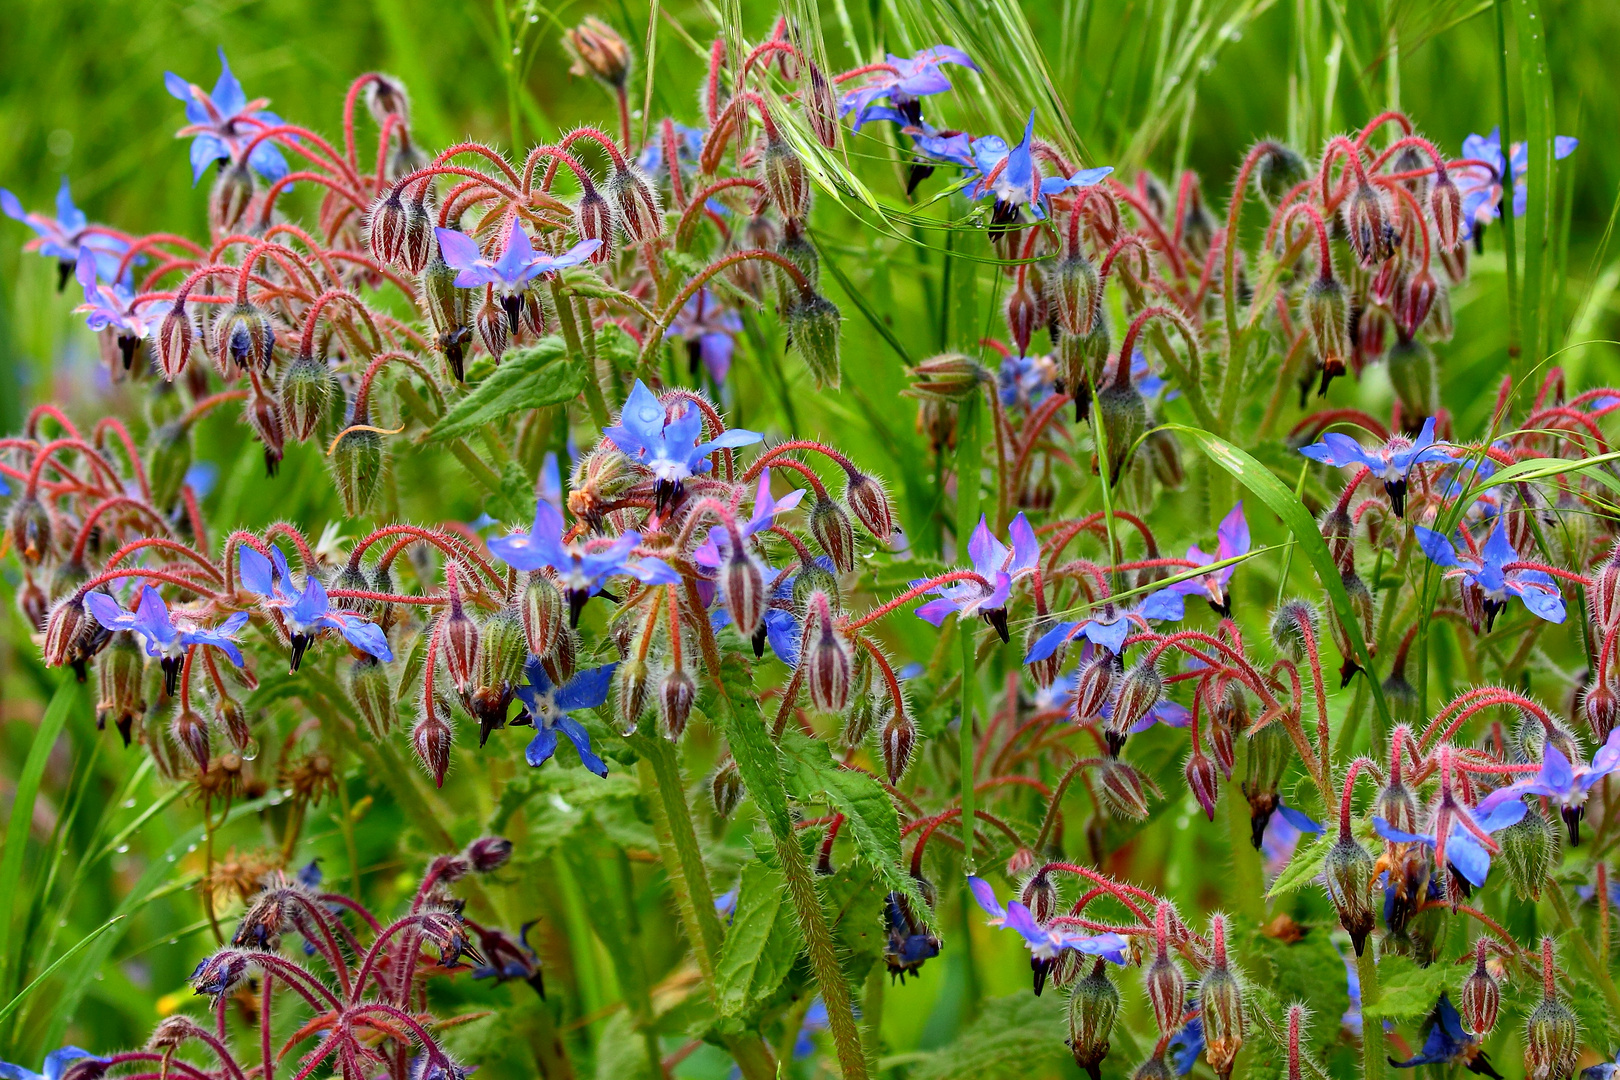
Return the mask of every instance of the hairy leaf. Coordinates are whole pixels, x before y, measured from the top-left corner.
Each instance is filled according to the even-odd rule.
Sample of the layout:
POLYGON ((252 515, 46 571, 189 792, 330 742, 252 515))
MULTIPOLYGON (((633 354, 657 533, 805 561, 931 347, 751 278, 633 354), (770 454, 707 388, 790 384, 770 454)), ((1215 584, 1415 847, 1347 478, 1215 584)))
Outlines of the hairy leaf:
POLYGON ((564 356, 564 345, 559 337, 547 337, 534 345, 509 351, 492 374, 466 397, 454 404, 431 432, 429 441, 440 442, 465 436, 483 425, 520 411, 571 401, 581 392, 584 376, 578 365, 564 356))
POLYGON ((736 909, 715 968, 715 992, 723 1016, 745 1015, 774 992, 788 973, 804 944, 780 869, 761 859, 744 866, 738 889, 736 909))

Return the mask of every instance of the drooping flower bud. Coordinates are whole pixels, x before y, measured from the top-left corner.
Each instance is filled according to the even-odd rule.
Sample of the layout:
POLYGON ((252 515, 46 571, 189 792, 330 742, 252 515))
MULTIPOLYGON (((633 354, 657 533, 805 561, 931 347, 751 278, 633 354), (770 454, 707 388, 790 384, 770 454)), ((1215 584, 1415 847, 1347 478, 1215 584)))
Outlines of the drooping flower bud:
POLYGON ((648 177, 636 167, 629 166, 614 170, 605 184, 607 199, 614 209, 620 229, 629 243, 639 245, 655 239, 663 234, 665 225, 663 207, 656 188, 648 177))
POLYGON ((575 209, 575 230, 583 240, 600 240, 600 244, 590 256, 590 262, 599 265, 611 258, 614 235, 614 216, 612 207, 604 196, 593 186, 586 186, 575 209))
POLYGON ((366 216, 366 233, 368 245, 373 258, 381 265, 390 265, 398 260, 405 242, 407 212, 398 187, 390 187, 386 194, 374 201, 366 216))
POLYGON ((1611 677, 1602 682, 1588 686, 1582 697, 1581 707, 1598 745, 1606 743, 1620 713, 1620 683, 1611 677))
POLYGON ((513 848, 513 843, 504 837, 494 836, 485 836, 475 840, 466 847, 464 855, 473 872, 483 874, 491 873, 501 868, 509 861, 513 848))
POLYGON ((1403 420, 1410 425, 1419 425, 1439 410, 1438 368, 1433 354, 1420 340, 1413 338, 1398 341, 1390 348, 1386 363, 1390 379, 1401 407, 1403 420))
POLYGON ((436 786, 441 788, 449 766, 453 733, 448 724, 436 714, 430 714, 425 709, 412 730, 412 747, 419 761, 434 778, 436 786))
POLYGON ((1500 860, 1517 896, 1522 899, 1539 900, 1549 872, 1558 856, 1561 840, 1558 830, 1539 808, 1532 804, 1518 822, 1495 834, 1501 849, 1500 860))
POLYGON ((220 315, 213 328, 216 352, 215 363, 222 376, 228 375, 230 364, 242 370, 252 367, 267 371, 272 361, 275 341, 274 325, 268 313, 252 304, 234 304, 220 315))
POLYGON ((181 418, 157 426, 151 433, 146 465, 153 505, 161 507, 174 507, 193 460, 191 437, 191 425, 181 418))
POLYGON ((1200 748, 1195 748, 1188 759, 1184 768, 1184 775, 1189 788, 1211 822, 1215 820, 1216 806, 1218 798, 1219 782, 1215 766, 1200 748))
POLYGON ((1186 995, 1186 979, 1178 963, 1171 956, 1162 942, 1154 959, 1144 975, 1144 984, 1158 1028, 1162 1035, 1170 1035, 1182 1028, 1186 995))
POLYGON ((1099 959, 1094 962, 1091 972, 1074 984, 1068 1004, 1069 1046, 1077 1066, 1086 1072, 1092 1080, 1101 1080, 1100 1066, 1110 1051, 1109 1037, 1120 1006, 1119 992, 1107 975, 1105 961, 1099 959))
POLYGON ((1391 216, 1385 196, 1370 183, 1360 182, 1344 205, 1344 224, 1351 248, 1364 268, 1370 269, 1388 257, 1391 251, 1390 238, 1392 234, 1391 216))
POLYGON ((159 368, 166 381, 171 382, 184 371, 189 358, 195 334, 193 320, 183 295, 177 297, 159 324, 155 338, 159 368))
POLYGON ((839 573, 851 573, 855 567, 856 549, 854 532, 850 518, 841 505, 829 497, 818 497, 809 516, 810 531, 819 545, 828 556, 839 573))
POLYGON ((1048 874, 1034 874, 1023 885, 1020 891, 1020 900, 1030 912, 1037 924, 1044 925, 1056 914, 1059 897, 1057 887, 1048 874))
POLYGON ((1402 292, 1396 297, 1398 312, 1408 334, 1416 334, 1424 327, 1443 288, 1434 276, 1424 268, 1408 277, 1402 292))
POLYGON ((53 534, 51 515, 42 501, 33 495, 26 493, 12 505, 7 516, 7 531, 12 548, 19 554, 26 565, 36 568, 43 562, 50 550, 53 534))
POLYGON ((1155 662, 1149 660, 1144 656, 1129 668, 1122 680, 1112 714, 1105 723, 1105 736, 1111 755, 1117 756, 1124 744, 1131 728, 1144 718, 1163 696, 1164 686, 1163 678, 1155 662))
POLYGON ((457 568, 452 562, 446 568, 446 586, 447 602, 436 629, 450 679, 458 693, 466 695, 473 683, 480 637, 479 628, 466 612, 462 597, 457 568))
POLYGON ((521 600, 520 615, 529 652, 542 658, 551 654, 562 631, 564 604, 562 596, 553 583, 542 571, 533 571, 530 575, 521 600))
POLYGON ((1063 333, 1076 338, 1082 338, 1091 333, 1101 296, 1101 283, 1096 265, 1081 251, 1058 260, 1054 271, 1046 280, 1047 300, 1063 333))
POLYGON ((1148 806, 1140 775, 1135 768, 1119 758, 1104 758, 1104 764, 1098 769, 1099 791, 1104 808, 1111 816, 1139 821, 1147 819, 1148 806))
POLYGON ((1261 848, 1265 828, 1280 802, 1278 789, 1283 771, 1293 755, 1292 745, 1281 723, 1271 723, 1251 735, 1248 763, 1248 777, 1241 786, 1250 805, 1251 815, 1251 843, 1256 850, 1261 848))
POLYGON ((252 174, 245 162, 230 162, 221 169, 210 192, 208 204, 211 229, 216 236, 236 231, 254 195, 254 183, 252 174))
POLYGON ((784 313, 789 342, 805 362, 818 389, 838 388, 841 381, 840 353, 839 344, 841 316, 838 308, 822 295, 813 292, 801 295, 784 313))
POLYGON ((1121 472, 1134 452, 1138 440, 1147 429, 1148 423, 1146 403, 1137 387, 1128 379, 1123 382, 1110 382, 1098 392, 1095 404, 1106 441, 1106 462, 1098 462, 1098 468, 1107 467, 1111 483, 1117 483, 1121 472))
POLYGON ((527 653, 527 642, 520 615, 513 607, 503 607, 487 617, 479 628, 478 649, 471 689, 463 698, 470 715, 480 724, 480 747, 484 744, 491 730, 503 726, 522 673, 527 653))
POLYGON ((373 737, 379 739, 385 738, 397 721, 394 691, 387 666, 370 655, 353 659, 346 669, 345 687, 351 700, 373 737))
POLYGON ((825 149, 836 149, 839 129, 838 114, 836 98, 831 82, 814 61, 806 63, 806 91, 803 98, 804 114, 812 134, 825 149))
POLYGON ((244 416, 255 435, 263 445, 267 477, 275 477, 284 454, 285 431, 281 406, 274 394, 259 384, 254 384, 244 405, 244 416))
POLYGON ((1297 664, 1305 661, 1307 654, 1307 637, 1311 641, 1319 641, 1320 629, 1320 616, 1315 607, 1306 601, 1296 598, 1284 602, 1274 613, 1270 630, 1272 642, 1278 653, 1297 664))
POLYGON ((1147 435, 1143 444, 1155 476, 1161 486, 1170 491, 1180 490, 1185 481, 1185 473, 1181 459, 1179 442, 1173 432, 1163 427, 1152 429, 1147 435))
POLYGON ((652 680, 652 674, 646 661, 633 656, 619 664, 614 679, 616 692, 614 697, 615 717, 620 731, 627 735, 635 731, 640 719, 647 707, 652 680))
POLYGON ((375 431, 352 428, 343 433, 334 445, 328 458, 328 467, 347 514, 352 518, 366 513, 379 491, 385 474, 386 452, 381 434, 375 431))
POLYGON ((887 544, 892 540, 897 528, 891 501, 881 480, 872 475, 851 469, 846 472, 846 483, 843 499, 863 527, 881 542, 887 544))
POLYGON ((475 326, 480 341, 491 357, 498 361, 510 344, 512 330, 504 306, 495 300, 492 291, 486 289, 486 295, 475 316, 475 326))
POLYGON ((830 600, 825 593, 815 592, 809 598, 806 605, 805 650, 806 679, 812 703, 819 711, 836 714, 843 712, 849 701, 853 670, 853 660, 849 644, 835 628, 830 600))
POLYGON ((1367 937, 1373 931, 1375 918, 1369 899, 1373 875, 1374 862, 1370 854, 1352 836, 1341 834, 1325 856, 1324 881, 1328 895, 1338 914, 1341 924, 1350 936, 1358 957, 1362 955, 1367 937))
POLYGON ((573 61, 569 71, 575 75, 592 77, 611 89, 622 89, 628 80, 632 59, 630 48, 617 31, 604 21, 594 16, 587 16, 579 25, 564 32, 563 44, 573 61))
POLYGON ((665 675, 659 686, 659 712, 665 734, 671 741, 678 741, 685 729, 696 697, 697 689, 692 677, 682 668, 674 668, 665 675))
POLYGON ((1553 994, 1549 992, 1531 1012, 1526 1021, 1524 1040, 1524 1059, 1526 1080, 1566 1080, 1573 1075, 1580 1049, 1579 1024, 1573 1011, 1553 994))
POLYGON ((719 765, 711 782, 711 793, 717 815, 722 818, 729 818, 740 802, 744 793, 744 787, 739 768, 733 758, 728 755, 719 765))
POLYGON ((1345 373, 1347 360, 1351 352, 1349 333, 1349 299, 1345 287, 1335 276, 1321 276, 1314 279, 1304 294, 1303 311, 1321 373, 1319 395, 1324 395, 1333 378, 1345 373))
POLYGON ((1478 1038, 1483 1038, 1494 1029, 1499 1013, 1501 998, 1500 984, 1488 969, 1488 941, 1483 936, 1476 942, 1474 970, 1464 982, 1458 999, 1460 1015, 1467 1031, 1478 1038))
POLYGON ((908 768, 915 746, 917 734, 916 723, 907 712, 897 709, 884 725, 880 734, 882 754, 886 775, 891 785, 898 784, 908 768))
POLYGON ((472 333, 468 291, 454 286, 458 271, 450 267, 436 249, 421 273, 422 306, 427 313, 436 337, 436 345, 444 355, 451 372, 459 382, 464 378, 464 348, 472 333))
POLYGON ((404 269, 413 274, 421 275, 438 253, 432 208, 424 185, 415 197, 406 201, 403 242, 398 256, 404 269))
POLYGON ((1429 195, 1430 208, 1435 228, 1434 232, 1437 245, 1442 252, 1448 252, 1458 248, 1461 240, 1462 200, 1460 191, 1447 172, 1442 168, 1429 195))
POLYGON ((285 430, 296 441, 302 442, 310 439, 327 416, 338 389, 327 364, 311 355, 300 354, 284 370, 278 390, 285 430))
POLYGON ((1021 275, 1017 284, 1009 294, 1005 304, 1005 318, 1018 355, 1027 355, 1039 312, 1039 306, 1036 295, 1029 287, 1021 275))
POLYGON ((1308 169, 1303 157, 1291 147, 1278 143, 1269 143, 1256 161, 1253 173, 1255 190, 1269 208, 1275 209, 1295 186, 1305 180, 1308 169))
POLYGON ((803 161, 795 150, 785 141, 779 138, 772 138, 767 141, 761 157, 760 175, 767 197, 785 219, 802 221, 809 215, 811 189, 808 175, 803 161))
POLYGON ((130 745, 133 722, 145 713, 146 705, 143 690, 144 657, 132 634, 121 632, 114 635, 97 659, 96 667, 99 696, 97 704, 97 721, 98 731, 109 718, 114 722, 126 748, 130 745))
POLYGON ((207 720, 184 704, 172 720, 169 734, 174 743, 188 754, 201 773, 207 773, 210 754, 210 741, 207 720))

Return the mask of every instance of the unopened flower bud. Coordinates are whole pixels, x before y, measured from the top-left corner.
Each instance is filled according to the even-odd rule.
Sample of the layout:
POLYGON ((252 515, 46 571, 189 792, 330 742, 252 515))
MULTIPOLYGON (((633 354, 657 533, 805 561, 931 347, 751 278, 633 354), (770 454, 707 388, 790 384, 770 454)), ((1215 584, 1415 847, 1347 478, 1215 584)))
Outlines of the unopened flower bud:
POLYGON ((562 596, 552 581, 543 572, 535 571, 530 573, 521 601, 519 612, 529 652, 542 658, 551 654, 562 631, 564 604, 562 596))
POLYGON ((175 716, 170 728, 170 736, 175 744, 183 749, 191 758, 200 772, 207 772, 211 748, 207 720, 184 705, 175 716))
POLYGON ((344 432, 334 445, 327 459, 328 467, 347 514, 352 518, 361 516, 368 511, 380 489, 385 473, 386 452, 382 437, 378 432, 353 428, 344 432))
POLYGON ((1270 143, 1256 161, 1253 175, 1256 192, 1269 208, 1276 208, 1293 188, 1305 179, 1308 171, 1305 161, 1297 151, 1283 144, 1270 143))
POLYGON ((805 646, 806 679, 812 703, 819 711, 837 714, 845 709, 849 701, 853 670, 853 660, 848 643, 834 626, 830 600, 823 592, 811 594, 807 604, 805 646))
POLYGON ((728 819, 740 802, 745 790, 739 769, 733 757, 727 756, 719 765, 711 782, 711 792, 717 816, 728 819))
POLYGON ((448 602, 436 629, 451 681, 458 693, 466 695, 473 682, 480 637, 479 628, 467 614, 463 602, 456 569, 453 564, 447 570, 446 579, 448 602))
POLYGON ((605 186, 608 201, 615 210, 619 226, 629 244, 639 245, 658 238, 664 231, 664 212, 658 192, 650 179, 635 166, 616 169, 609 177, 605 186))
POLYGON ((1408 278, 1402 291, 1397 297, 1397 310, 1408 334, 1416 334, 1423 328, 1443 287, 1428 270, 1420 270, 1408 278))
POLYGON ((153 506, 172 507, 176 503, 193 459, 191 439, 191 425, 181 420, 175 420, 157 426, 150 435, 146 465, 153 506))
POLYGON ((1616 693, 1620 685, 1614 678, 1610 677, 1601 683, 1590 685, 1582 696, 1581 707, 1593 733, 1595 741, 1600 744, 1606 743, 1620 713, 1620 693, 1616 693))
POLYGON ((587 16, 579 25, 565 32, 563 43, 573 61, 569 71, 575 75, 593 77, 611 89, 622 89, 627 82, 631 65, 631 53, 628 44, 609 24, 594 16, 587 16))
POLYGON ((284 454, 285 432, 281 407, 274 395, 259 384, 254 384, 244 405, 244 416, 255 435, 263 445, 267 476, 274 477, 284 454))
POLYGON ((1006 321, 1018 355, 1027 355, 1039 312, 1039 305, 1035 294, 1021 278, 1016 287, 1009 293, 1004 310, 1006 321))
POLYGON ((429 714, 425 709, 411 732, 412 746, 419 761, 434 778, 437 787, 441 787, 449 766, 453 734, 448 724, 437 715, 429 714))
POLYGON ((368 246, 373 257, 380 265, 394 264, 399 258, 405 242, 407 211, 397 187, 391 187, 386 194, 375 201, 367 213, 366 230, 368 246))
POLYGON ((1362 266, 1371 269, 1390 255, 1389 239, 1391 215, 1384 195, 1370 183, 1363 182, 1358 184, 1344 205, 1344 224, 1351 248, 1362 266))
POLYGON ((189 978, 197 995, 209 995, 218 997, 231 991, 243 983, 248 974, 249 962, 240 951, 233 949, 224 949, 201 961, 189 978))
POLYGON ((592 264, 602 264, 610 257, 614 232, 614 214, 611 206, 593 185, 584 190, 575 209, 575 228, 582 240, 600 240, 600 244, 590 256, 592 264))
POLYGON ((1448 252, 1458 248, 1461 240, 1462 202, 1460 190, 1446 171, 1442 169, 1429 195, 1429 204, 1435 228, 1435 237, 1437 245, 1442 252, 1448 252))
POLYGON ((279 389, 279 394, 285 430, 296 441, 302 442, 310 439, 326 417, 338 389, 326 362, 303 353, 284 369, 279 389))
POLYGON ((480 341, 491 357, 498 361, 510 344, 512 330, 504 307, 494 299, 492 294, 487 293, 475 316, 475 326, 480 341))
POLYGON ((1574 1011, 1550 993, 1530 1013, 1526 1021, 1524 1040, 1525 1077, 1529 1080, 1566 1080, 1573 1074, 1580 1050, 1579 1027, 1574 1011))
POLYGON ((917 730, 915 722, 908 713, 897 709, 892 717, 885 723, 881 732, 881 749, 886 775, 891 785, 898 784, 908 768, 916 742, 917 730))
POLYGON ((1068 1004, 1069 1046, 1077 1066, 1085 1071, 1092 1080, 1100 1080, 1100 1066, 1110 1051, 1109 1037, 1120 1007, 1120 994, 1107 975, 1105 961, 1099 959, 1095 961, 1089 974, 1075 982, 1068 1004))
POLYGON ((254 183, 252 174, 245 162, 229 162, 220 170, 211 190, 208 204, 211 229, 216 236, 237 231, 237 227, 246 212, 254 194, 254 183))
POLYGON ((1419 424, 1437 412, 1439 407, 1438 370, 1433 354, 1420 340, 1413 338, 1397 341, 1389 350, 1386 364, 1390 379, 1401 407, 1403 419, 1409 424, 1419 424))
POLYGON ((192 316, 186 306, 185 298, 181 296, 176 298, 158 325, 155 340, 159 368, 165 379, 171 382, 184 371, 189 358, 195 332, 192 316))
POLYGON ((1278 653, 1295 663, 1303 663, 1307 655, 1307 639, 1313 642, 1320 638, 1320 616, 1314 606, 1303 600, 1292 599, 1281 604, 1274 614, 1271 625, 1271 639, 1278 653))
POLYGON ((1215 820, 1216 807, 1218 796, 1218 778, 1215 766, 1202 750, 1196 748, 1189 757, 1184 768, 1184 775, 1189 788, 1211 822, 1215 820))
POLYGON ((625 734, 633 733, 647 707, 652 678, 652 674, 646 661, 633 657, 619 664, 615 674, 615 715, 620 731, 625 734))
POLYGON ((666 737, 673 741, 678 741, 685 729, 696 697, 697 689, 692 677, 683 669, 675 668, 665 675, 659 686, 659 712, 666 737))
POLYGON ((1225 918, 1218 915, 1212 920, 1214 937, 1212 963, 1201 979, 1198 988, 1198 997, 1205 1040, 1205 1057, 1212 1070, 1223 1080, 1230 1075, 1237 1055, 1244 1041, 1246 1025, 1242 991, 1228 964, 1225 949, 1225 918))
POLYGON ((1318 276, 1306 289, 1303 300, 1303 311, 1321 373, 1320 394, 1325 394, 1333 378, 1345 373, 1347 360, 1351 352, 1349 333, 1349 298, 1345 287, 1335 276, 1318 276))
POLYGON ((1105 736, 1111 754, 1116 757, 1123 746, 1131 728, 1144 718, 1163 696, 1164 682, 1156 663, 1144 657, 1131 666, 1121 681, 1119 694, 1105 728, 1105 736))
POLYGON ((215 363, 221 375, 227 375, 232 364, 241 371, 254 366, 260 370, 268 370, 272 359, 275 340, 274 326, 269 314, 252 304, 234 304, 220 315, 213 328, 216 352, 215 363))
POLYGON ((885 545, 893 539, 896 527, 892 504, 883 483, 875 476, 851 469, 847 474, 844 501, 865 529, 885 545))
POLYGON ((818 389, 837 388, 841 380, 839 340, 841 319, 839 309, 829 300, 818 293, 811 292, 800 296, 786 311, 785 318, 789 342, 806 364, 818 389))
POLYGON ((831 82, 818 66, 812 61, 806 63, 805 91, 803 98, 803 110, 811 132, 823 147, 830 150, 836 148, 839 128, 837 101, 831 82))
POLYGON ((394 691, 387 666, 370 655, 353 659, 345 670, 345 687, 350 699, 374 738, 382 739, 391 731, 397 720, 394 691))
POLYGON ((132 634, 122 631, 114 635, 96 661, 98 689, 97 718, 98 730, 111 718, 127 749, 130 743, 133 723, 146 712, 146 703, 143 692, 144 657, 132 634))
MULTIPOLYGON (((1046 278, 1047 300, 1063 333, 1077 339, 1082 339, 1091 332, 1100 301, 1101 289, 1100 278, 1096 265, 1081 251, 1058 260, 1054 272, 1046 278)), ((1074 384, 1069 384, 1072 393, 1074 384)))
POLYGON ((761 156, 761 176, 767 197, 784 218, 802 221, 808 216, 811 196, 810 182, 803 160, 787 142, 778 137, 768 141, 761 156))
POLYGON ((416 196, 406 202, 403 240, 398 257, 403 268, 413 274, 421 275, 437 254, 437 242, 432 208, 423 187, 416 196))
POLYGON ((1135 768, 1120 759, 1109 757, 1099 769, 1099 792, 1104 808, 1111 816, 1139 821, 1147 819, 1148 806, 1140 775, 1135 768))
POLYGON ((1107 462, 1098 462, 1099 469, 1106 466, 1111 483, 1117 483, 1121 472, 1135 449, 1138 439, 1147 430, 1148 422, 1146 402, 1133 382, 1126 380, 1123 384, 1111 381, 1098 392, 1095 404, 1105 437, 1107 462))
POLYGON ((465 848, 464 855, 473 872, 483 874, 490 873, 502 867, 509 861, 513 848, 513 843, 504 837, 494 836, 486 836, 475 840, 465 848))
POLYGON ((1180 966, 1169 954, 1168 950, 1161 946, 1144 976, 1144 984, 1157 1025, 1162 1035, 1170 1035, 1182 1028, 1186 996, 1186 980, 1180 966))
POLYGON ((1459 1010, 1464 1025, 1468 1032, 1478 1038, 1483 1038, 1493 1030, 1498 1018, 1501 1000, 1500 982, 1489 972, 1487 963, 1488 949, 1486 938, 1478 939, 1475 953, 1476 959, 1474 970, 1464 982, 1459 995, 1459 1010))
POLYGON ((1364 847, 1350 836, 1341 836, 1326 853, 1324 878, 1328 895, 1338 914, 1341 924, 1350 936, 1358 957, 1362 955, 1366 940, 1374 927, 1374 915, 1369 898, 1373 875, 1374 860, 1364 847))
POLYGON ((31 567, 39 566, 48 554, 53 537, 53 532, 50 513, 42 501, 33 495, 26 493, 12 504, 7 517, 7 530, 12 548, 20 555, 25 564, 31 567))
POLYGON ((486 741, 490 729, 503 726, 528 653, 521 617, 514 608, 505 607, 488 616, 478 629, 477 653, 472 688, 463 698, 469 712, 480 723, 480 746, 486 741))
POLYGON ((1059 898, 1057 888, 1048 874, 1036 874, 1025 882, 1020 892, 1020 900, 1030 912, 1037 924, 1044 925, 1055 915, 1059 898))
POLYGON ((1518 822, 1494 834, 1501 848, 1500 860, 1517 896, 1522 899, 1539 900, 1549 872, 1558 856, 1561 841, 1556 826, 1533 804, 1518 822))
POLYGON ((1083 662, 1077 671, 1074 704, 1074 713, 1077 720, 1083 723, 1103 715, 1104 706, 1112 699, 1118 679, 1118 667, 1113 657, 1099 653, 1083 662))
POLYGON ((1179 442, 1172 431, 1161 427, 1150 430, 1144 441, 1144 447, 1156 478, 1162 487, 1172 491, 1179 490, 1185 482, 1185 473, 1181 459, 1179 442))
POLYGON ((816 500, 809 516, 810 531, 819 545, 826 553, 839 573, 851 573, 855 567, 856 549, 853 527, 849 516, 839 503, 828 497, 821 497, 816 500))

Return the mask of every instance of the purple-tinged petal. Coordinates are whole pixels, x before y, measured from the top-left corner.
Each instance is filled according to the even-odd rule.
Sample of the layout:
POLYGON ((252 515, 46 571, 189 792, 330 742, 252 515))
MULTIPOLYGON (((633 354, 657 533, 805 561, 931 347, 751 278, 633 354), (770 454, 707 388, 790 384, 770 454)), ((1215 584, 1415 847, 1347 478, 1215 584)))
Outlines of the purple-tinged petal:
POLYGON ((134 616, 125 611, 112 596, 102 592, 92 591, 85 594, 84 603, 97 622, 103 627, 109 630, 129 629, 134 623, 134 616))
POLYGON ((1217 530, 1218 543, 1216 561, 1228 559, 1249 552, 1251 545, 1250 533, 1243 509, 1243 505, 1240 500, 1223 520, 1217 530))
POLYGON ((1081 623, 1074 621, 1064 621, 1056 624, 1032 644, 1023 660, 1023 664, 1032 664, 1047 659, 1065 642, 1070 640, 1081 623))
POLYGON ((926 602, 915 609, 914 614, 925 621, 937 627, 942 625, 945 618, 960 610, 961 604, 951 599, 943 597, 926 602))
POLYGON ((1012 542, 1012 561, 1007 569, 1014 574, 1033 569, 1039 561, 1040 547, 1037 538, 1024 513, 1020 512, 1012 521, 1009 528, 1009 535, 1012 542))
POLYGON ((441 256, 449 267, 459 270, 465 270, 473 268, 484 261, 482 251, 473 239, 456 230, 437 226, 435 232, 441 256))
POLYGON ((1459 565, 1453 545, 1444 535, 1420 525, 1414 525, 1419 545, 1424 554, 1436 565, 1443 567, 1455 567, 1459 565))
POLYGON ((996 898, 994 891, 991 885, 983 879, 976 876, 969 876, 968 881, 970 891, 981 908, 988 914, 998 919, 1004 917, 1006 913, 996 898))

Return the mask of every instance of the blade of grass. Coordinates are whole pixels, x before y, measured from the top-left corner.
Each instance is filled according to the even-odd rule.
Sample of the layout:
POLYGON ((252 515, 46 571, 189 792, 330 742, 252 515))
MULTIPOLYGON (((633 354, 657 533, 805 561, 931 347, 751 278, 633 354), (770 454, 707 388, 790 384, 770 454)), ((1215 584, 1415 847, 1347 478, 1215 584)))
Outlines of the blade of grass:
POLYGON ((110 930, 126 916, 118 915, 113 917, 79 941, 49 965, 25 987, 10 999, 0 1010, 0 1022, 7 1020, 32 994, 55 974, 58 969, 102 935, 110 930))

